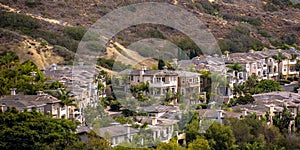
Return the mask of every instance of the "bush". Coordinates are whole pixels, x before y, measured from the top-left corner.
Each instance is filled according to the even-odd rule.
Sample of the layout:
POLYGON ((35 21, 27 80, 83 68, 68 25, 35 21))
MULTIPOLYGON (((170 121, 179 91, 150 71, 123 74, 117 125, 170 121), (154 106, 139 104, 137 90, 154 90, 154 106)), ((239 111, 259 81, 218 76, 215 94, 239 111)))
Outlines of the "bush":
POLYGON ((254 102, 256 100, 249 94, 244 95, 246 96, 241 96, 237 98, 237 103, 243 105, 254 102))
POLYGON ((218 13, 220 6, 216 3, 212 3, 207 0, 202 0, 198 2, 197 1, 194 5, 196 6, 196 8, 201 10, 208 14, 214 15, 218 15, 218 13))
POLYGON ((294 34, 289 34, 287 35, 286 35, 281 38, 283 42, 284 43, 289 45, 293 45, 293 44, 297 43, 297 36, 294 34))
POLYGON ((121 71, 129 68, 131 66, 123 64, 122 62, 116 61, 109 59, 107 59, 99 58, 97 62, 97 64, 103 67, 108 69, 113 70, 121 71))
MULTIPOLYGON (((182 51, 186 51, 190 53, 188 54, 187 55, 191 58, 192 58, 199 55, 200 54, 202 54, 201 49, 189 38, 182 38, 174 42, 182 51)), ((179 55, 178 53, 178 57, 180 58, 184 58, 184 55, 179 55)))
POLYGON ((263 9, 266 11, 273 12, 278 11, 277 7, 274 5, 270 3, 266 3, 268 4, 263 5, 263 9))
POLYGON ((259 31, 258 29, 258 33, 262 35, 263 37, 267 37, 267 38, 271 37, 270 33, 268 31, 261 29, 259 31))
POLYGON ((223 18, 225 19, 237 21, 242 22, 246 22, 252 25, 256 26, 260 26, 261 24, 260 20, 254 17, 248 16, 241 16, 229 13, 224 13, 226 14, 222 14, 223 18))
POLYGON ((40 27, 40 23, 39 25, 32 17, 26 15, 15 13, 11 13, 3 12, 5 13, 0 13, 0 27, 2 28, 6 28, 12 30, 17 30, 21 31, 21 33, 25 34, 29 34, 33 32, 33 30, 34 30, 40 27))
POLYGON ((92 51, 100 51, 100 52, 104 51, 105 47, 104 49, 104 45, 103 47, 98 41, 91 41, 86 43, 86 48, 87 48, 92 51))
POLYGON ((84 35, 86 32, 87 30, 83 27, 80 26, 76 27, 65 27, 64 30, 65 34, 70 37, 74 39, 75 40, 81 40, 84 35))
POLYGON ((250 30, 245 27, 243 27, 239 26, 241 27, 234 28, 229 35, 226 36, 226 39, 222 40, 219 41, 219 44, 222 51, 226 51, 227 50, 231 52, 246 52, 250 49, 254 49, 259 50, 263 49, 264 45, 259 41, 255 39, 250 36, 250 30))
POLYGON ((42 4, 40 1, 36 0, 26 0, 25 3, 26 6, 31 7, 36 7, 42 4))
POLYGON ((53 45, 59 45, 64 47, 71 51, 76 52, 76 51, 78 47, 78 41, 71 39, 68 37, 57 34, 52 32, 47 31, 43 31, 37 30, 36 31, 29 34, 28 35, 32 36, 34 38, 40 38, 44 39, 49 43, 53 45))
POLYGON ((153 38, 156 38, 165 39, 167 38, 163 35, 164 34, 157 30, 148 30, 150 31, 146 31, 145 34, 153 38))

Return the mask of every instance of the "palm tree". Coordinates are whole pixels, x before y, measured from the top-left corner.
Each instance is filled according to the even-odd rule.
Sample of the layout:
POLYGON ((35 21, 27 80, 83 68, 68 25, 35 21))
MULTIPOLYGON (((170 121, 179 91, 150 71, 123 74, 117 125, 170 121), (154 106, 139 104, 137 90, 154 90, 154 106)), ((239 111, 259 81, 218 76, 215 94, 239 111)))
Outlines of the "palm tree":
MULTIPOLYGON (((277 55, 273 55, 272 58, 276 60, 278 64, 278 69, 280 65, 280 64, 283 60, 287 58, 285 55, 284 56, 282 52, 278 52, 278 54, 277 55)), ((279 81, 279 78, 278 79, 279 81)))
POLYGON ((66 108, 66 114, 67 114, 66 118, 69 118, 69 112, 68 107, 71 106, 76 106, 75 102, 74 104, 75 100, 75 99, 71 97, 71 91, 66 91, 65 89, 61 89, 58 92, 58 96, 56 97, 60 100, 61 100, 62 105, 66 108))
POLYGON ((229 68, 228 72, 233 72, 235 77, 237 78, 238 76, 238 72, 242 72, 245 71, 244 67, 242 67, 239 63, 235 63, 233 64, 227 65, 228 69, 229 68))

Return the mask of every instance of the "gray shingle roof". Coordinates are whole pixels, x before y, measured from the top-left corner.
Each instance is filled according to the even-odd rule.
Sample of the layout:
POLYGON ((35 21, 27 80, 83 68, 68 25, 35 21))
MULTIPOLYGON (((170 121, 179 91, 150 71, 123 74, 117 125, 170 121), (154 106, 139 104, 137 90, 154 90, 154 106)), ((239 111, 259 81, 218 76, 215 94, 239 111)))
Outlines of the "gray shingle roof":
MULTIPOLYGON (((123 125, 112 125, 114 126, 102 127, 104 128, 99 128, 100 134, 101 137, 105 137, 108 133, 109 135, 109 136, 113 137, 117 136, 126 135, 127 133, 127 127, 126 127, 123 125)), ((137 133, 139 132, 139 130, 134 128, 130 127, 130 134, 137 133)))

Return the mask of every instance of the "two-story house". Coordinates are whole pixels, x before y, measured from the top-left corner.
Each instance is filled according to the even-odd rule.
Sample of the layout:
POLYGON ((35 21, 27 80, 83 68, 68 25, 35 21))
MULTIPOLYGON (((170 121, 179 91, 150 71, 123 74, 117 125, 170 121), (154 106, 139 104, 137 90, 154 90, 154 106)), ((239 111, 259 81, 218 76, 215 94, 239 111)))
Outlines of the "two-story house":
POLYGON ((66 118, 67 114, 65 109, 62 105, 60 100, 50 95, 39 92, 38 95, 20 95, 16 94, 15 89, 12 89, 11 94, 12 95, 5 95, 1 97, 0 96, 1 111, 5 111, 9 108, 7 107, 11 108, 15 107, 18 111, 23 111, 26 109, 27 111, 31 111, 34 109, 44 114, 51 115, 55 118, 66 118))

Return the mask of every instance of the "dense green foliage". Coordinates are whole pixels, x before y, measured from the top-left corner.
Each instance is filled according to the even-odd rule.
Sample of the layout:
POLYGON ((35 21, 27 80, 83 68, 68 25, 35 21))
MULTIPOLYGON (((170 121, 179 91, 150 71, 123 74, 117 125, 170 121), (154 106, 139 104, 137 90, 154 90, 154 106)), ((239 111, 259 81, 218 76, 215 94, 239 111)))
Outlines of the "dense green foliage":
POLYGON ((8 13, 4 12, 6 13, 0 13, 0 27, 2 28, 6 28, 12 30, 17 30, 25 34, 28 34, 32 32, 36 29, 40 27, 40 24, 35 21, 32 17, 26 15, 14 13, 8 13))
POLYGON ((52 148, 59 149, 64 149, 68 146, 74 144, 78 139, 77 135, 75 134, 76 126, 74 122, 68 120, 60 119, 56 119, 42 114, 34 111, 32 112, 19 112, 14 109, 10 110, 0 114, 0 149, 48 149, 52 148))
POLYGON ((239 84, 235 84, 234 86, 233 93, 235 96, 240 95, 247 94, 247 93, 252 95, 254 94, 265 93, 275 91, 280 91, 282 90, 279 82, 272 80, 264 80, 258 81, 258 77, 255 75, 251 75, 246 82, 239 84))
POLYGON ((219 41, 219 44, 222 51, 239 52, 245 52, 249 50, 250 49, 258 50, 262 50, 264 46, 261 42, 257 40, 250 36, 250 30, 246 27, 244 27, 245 25, 243 27, 241 26, 238 27, 233 29, 232 30, 226 37, 226 39, 219 41))
POLYGON ((0 66, 1 70, 0 75, 0 95, 6 95, 10 93, 10 88, 17 88, 17 92, 24 92, 24 94, 35 95, 37 91, 53 89, 55 89, 58 87, 62 87, 62 85, 56 82, 50 83, 45 83, 46 79, 43 75, 43 74, 32 61, 27 61, 21 64, 20 65, 19 60, 16 54, 11 52, 6 52, 0 55, 0 66))
POLYGON ((76 40, 80 41, 86 32, 87 30, 83 27, 80 26, 76 27, 65 27, 64 30, 65 34, 67 34, 67 35, 75 40, 76 40))
POLYGON ((110 59, 99 58, 97 61, 97 65, 104 67, 108 69, 110 69, 116 71, 121 71, 126 69, 131 68, 130 65, 123 64, 122 62, 118 61, 117 61, 110 59))

